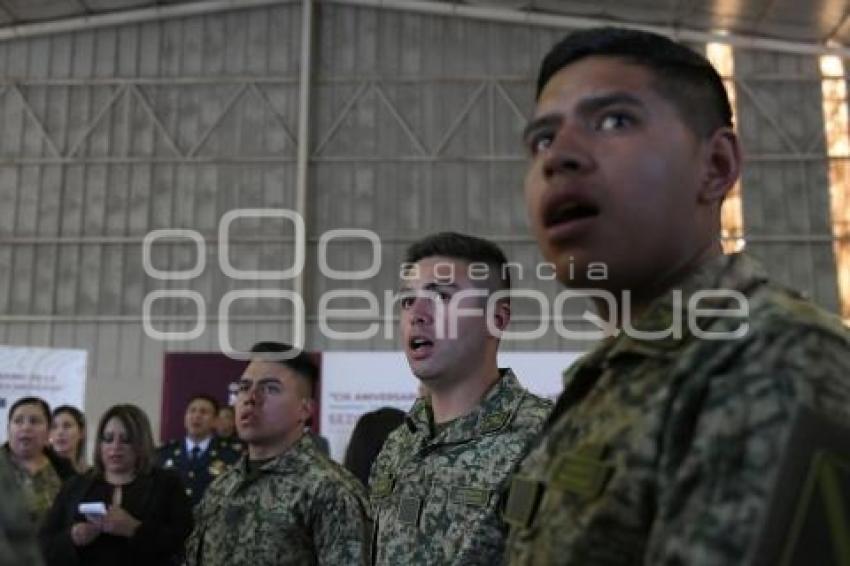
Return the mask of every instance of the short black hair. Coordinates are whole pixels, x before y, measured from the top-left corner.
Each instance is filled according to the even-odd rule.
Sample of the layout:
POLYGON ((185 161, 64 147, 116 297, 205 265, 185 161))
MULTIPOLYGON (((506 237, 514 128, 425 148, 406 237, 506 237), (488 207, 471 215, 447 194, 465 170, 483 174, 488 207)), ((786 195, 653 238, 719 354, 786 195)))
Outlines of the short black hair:
POLYGON ((196 400, 202 400, 207 402, 212 405, 214 414, 217 414, 220 407, 219 401, 210 395, 206 394, 199 393, 191 396, 186 406, 188 410, 189 405, 196 400))
POLYGON ((470 263, 483 263, 497 276, 489 278, 497 281, 500 289, 510 290, 511 286, 511 280, 506 257, 501 248, 493 242, 482 238, 456 232, 445 231, 433 234, 425 237, 413 243, 407 250, 405 261, 405 265, 411 265, 423 259, 438 256, 461 260, 470 263))
POLYGON ((284 343, 268 341, 262 341, 253 345, 251 349, 251 353, 268 354, 286 354, 286 356, 268 356, 268 361, 272 361, 290 368, 305 380, 309 387, 310 396, 312 397, 315 390, 319 375, 319 369, 307 353, 292 346, 284 343))
POLYGON ((17 408, 26 405, 34 405, 38 406, 45 417, 49 429, 52 423, 52 416, 49 404, 43 398, 32 396, 27 396, 19 399, 12 404, 8 412, 8 422, 11 423, 14 414, 17 408))
POLYGON ((536 93, 537 101, 548 81, 560 70, 581 59, 593 56, 612 56, 646 68, 655 76, 655 86, 659 94, 672 103, 677 109, 684 123, 700 137, 709 137, 719 128, 732 126, 732 109, 721 78, 709 61, 702 55, 693 50, 662 35, 634 29, 610 27, 601 27, 577 31, 568 35, 553 47, 544 58, 538 75, 536 93))

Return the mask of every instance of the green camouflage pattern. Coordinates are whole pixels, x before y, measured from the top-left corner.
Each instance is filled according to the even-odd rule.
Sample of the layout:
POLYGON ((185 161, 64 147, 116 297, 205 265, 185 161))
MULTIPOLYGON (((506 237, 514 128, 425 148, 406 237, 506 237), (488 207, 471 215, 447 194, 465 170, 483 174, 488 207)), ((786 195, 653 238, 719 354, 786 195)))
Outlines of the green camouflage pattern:
POLYGON ((500 562, 508 527, 501 519, 500 510, 510 477, 533 439, 541 429, 552 406, 551 402, 535 396, 523 388, 510 370, 504 370, 501 378, 471 413, 452 421, 434 436, 433 418, 428 399, 418 398, 403 424, 391 434, 373 466, 370 478, 370 494, 375 522, 373 562, 380 565, 490 565, 500 562))
POLYGON ((1 450, 0 459, 4 460, 18 484, 23 496, 28 515, 36 529, 40 528, 50 509, 55 498, 62 486, 62 481, 53 466, 49 462, 35 473, 31 475, 27 470, 15 463, 9 450, 1 450))
POLYGON ((0 566, 18 566, 22 565, 39 566, 43 563, 37 546, 35 532, 33 525, 29 519, 19 483, 13 474, 4 456, 0 460, 0 518, 0 566))
MULTIPOLYGON (((801 298, 768 283, 762 268, 746 256, 736 255, 709 261, 680 286, 684 300, 681 309, 687 321, 687 298, 700 289, 736 289, 749 300, 748 330, 742 338, 719 341, 696 338, 687 328, 681 336, 657 340, 639 339, 623 334, 607 339, 565 373, 565 388, 544 431, 513 482, 505 516, 512 523, 506 556, 510 565, 743 565, 754 544, 773 489, 773 480, 796 408, 805 406, 845 424, 850 422, 850 334, 838 319, 801 298)), ((656 300, 634 326, 645 331, 668 329, 675 309, 672 292, 656 300)), ((699 319, 702 331, 735 330, 742 320, 716 316, 699 319)), ((714 307, 730 306, 718 298, 714 307)))
POLYGON ((191 566, 261 566, 366 565, 369 530, 368 507, 365 491, 359 481, 341 466, 325 457, 305 435, 283 454, 266 463, 253 473, 249 472, 245 457, 214 481, 195 510, 195 527, 186 544, 186 565, 191 566))

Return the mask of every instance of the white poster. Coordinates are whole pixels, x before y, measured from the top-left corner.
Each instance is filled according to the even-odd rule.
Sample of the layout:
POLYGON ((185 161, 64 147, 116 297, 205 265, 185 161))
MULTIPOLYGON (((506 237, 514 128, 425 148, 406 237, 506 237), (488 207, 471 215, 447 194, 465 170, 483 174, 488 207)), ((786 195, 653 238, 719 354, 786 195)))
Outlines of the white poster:
MULTIPOLYGON (((403 352, 394 352, 323 352, 322 360, 321 414, 320 418, 321 434, 329 440, 331 457, 338 461, 342 461, 352 431, 361 414, 383 407, 395 407, 407 412, 417 397, 418 380, 412 375, 403 352)), ((581 352, 504 352, 499 355, 499 367, 511 367, 525 387, 534 393, 554 400, 562 389, 562 372, 580 356, 581 352)))
POLYGON ((53 408, 59 405, 66 404, 72 405, 84 411, 87 351, 80 350, 0 346, 0 417, 3 425, 0 429, 0 442, 6 442, 8 415, 8 410, 17 399, 28 396, 42 397, 53 408))

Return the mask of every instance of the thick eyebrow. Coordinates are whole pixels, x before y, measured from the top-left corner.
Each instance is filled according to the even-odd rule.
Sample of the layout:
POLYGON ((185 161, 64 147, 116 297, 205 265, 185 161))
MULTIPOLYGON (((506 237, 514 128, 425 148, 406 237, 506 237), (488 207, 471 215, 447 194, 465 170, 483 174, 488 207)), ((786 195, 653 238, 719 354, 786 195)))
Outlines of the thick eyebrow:
POLYGON ((596 96, 590 96, 581 100, 576 107, 576 112, 581 115, 588 115, 610 106, 619 105, 624 105, 638 107, 643 107, 644 103, 640 98, 631 93, 620 91, 596 96))
POLYGON ((254 380, 244 377, 242 377, 237 381, 242 382, 251 382, 257 385, 264 383, 271 382, 280 383, 279 379, 275 377, 265 377, 254 380))
MULTIPOLYGON (((625 105, 637 107, 643 107, 644 103, 640 98, 628 92, 618 91, 599 95, 592 95, 580 100, 575 109, 575 113, 582 116, 590 115, 609 106, 620 105, 625 105)), ((522 139, 527 142, 529 137, 537 130, 555 127, 559 127, 563 121, 561 114, 550 113, 532 119, 523 130, 522 139)))
MULTIPOLYGON (((425 285, 421 289, 421 291, 434 292, 447 289, 454 290, 459 289, 459 286, 452 282, 443 283, 437 282, 431 282, 425 285)), ((399 293, 401 294, 414 293, 415 291, 410 285, 405 285, 400 288, 399 293)))
POLYGON ((527 142, 534 132, 543 129, 549 129, 553 128, 557 129, 563 121, 563 118, 555 114, 548 114, 532 119, 525 127, 522 134, 522 141, 527 142))
POLYGON ((436 282, 432 282, 424 286, 423 289, 427 291, 436 291, 449 289, 450 290, 454 290, 459 289, 458 285, 452 282, 442 283, 438 281, 436 282))

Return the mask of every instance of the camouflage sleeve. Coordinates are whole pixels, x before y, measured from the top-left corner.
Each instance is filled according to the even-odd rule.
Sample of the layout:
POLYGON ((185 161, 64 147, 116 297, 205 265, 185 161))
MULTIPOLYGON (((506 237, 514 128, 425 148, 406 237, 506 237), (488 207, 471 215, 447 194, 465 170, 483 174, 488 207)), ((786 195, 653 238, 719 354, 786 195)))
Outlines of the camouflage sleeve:
POLYGON ((657 509, 648 542, 644 563, 656 565, 725 565, 742 563, 755 543, 762 517, 768 505, 777 463, 781 458, 795 408, 800 404, 848 423, 850 408, 850 356, 846 342, 837 337, 813 331, 784 334, 777 339, 756 340, 739 355, 732 357, 733 363, 713 374, 706 392, 674 403, 663 442, 667 448, 660 462, 657 509))
POLYGON ((198 559, 199 550, 207 524, 207 520, 209 513, 210 501, 214 494, 213 489, 208 489, 200 501, 193 510, 193 516, 194 518, 192 531, 186 540, 184 547, 184 566, 202 566, 198 559))
POLYGON ((390 433, 384 443, 374 460, 371 466, 369 477, 369 491, 372 491, 374 482, 385 475, 388 469, 392 469, 393 461, 395 460, 400 438, 403 431, 399 428, 390 433))
POLYGON ((365 497, 362 493, 335 481, 327 481, 319 487, 313 505, 313 536, 319 565, 331 566, 344 564, 354 566, 367 564, 368 520, 365 497))
POLYGON ((42 560, 37 544, 35 533, 28 519, 29 515, 25 509, 19 486, 2 458, 0 458, 0 506, 0 565, 24 565, 41 566, 42 560))

